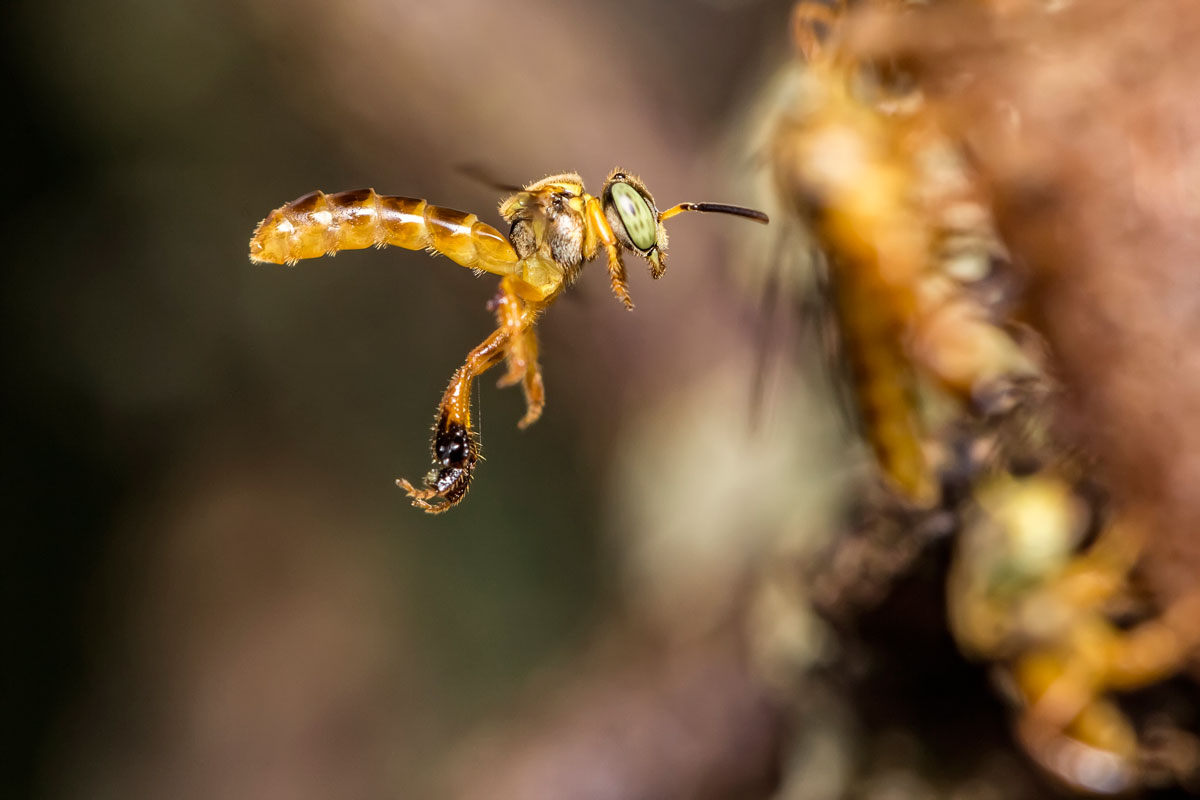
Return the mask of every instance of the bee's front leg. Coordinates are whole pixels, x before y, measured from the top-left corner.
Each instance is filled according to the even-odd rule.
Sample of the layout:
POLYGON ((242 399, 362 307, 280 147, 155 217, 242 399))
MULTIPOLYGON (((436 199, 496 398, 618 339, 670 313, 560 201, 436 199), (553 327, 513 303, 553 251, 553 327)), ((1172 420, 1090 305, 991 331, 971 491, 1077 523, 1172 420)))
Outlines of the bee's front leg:
POLYGON ((415 505, 429 513, 442 513, 457 503, 467 494, 475 466, 479 459, 479 445, 470 421, 470 394, 474 379, 503 359, 507 353, 511 340, 510 331, 502 326, 470 352, 466 361, 455 373, 441 401, 432 444, 434 467, 424 478, 424 488, 418 489, 405 479, 397 479, 397 485, 404 489, 415 505))

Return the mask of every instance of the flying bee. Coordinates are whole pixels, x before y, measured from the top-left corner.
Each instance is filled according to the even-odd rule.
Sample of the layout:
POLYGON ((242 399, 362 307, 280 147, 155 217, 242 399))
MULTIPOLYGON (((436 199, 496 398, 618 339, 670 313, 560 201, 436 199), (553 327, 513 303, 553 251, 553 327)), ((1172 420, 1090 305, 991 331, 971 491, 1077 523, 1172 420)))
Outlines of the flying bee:
POLYGON ((256 228, 250 242, 250 261, 292 265, 303 259, 335 254, 341 250, 391 245, 442 254, 460 266, 501 276, 499 292, 488 305, 495 314, 498 328, 469 353, 465 363, 455 371, 439 405, 432 444, 433 466, 419 489, 405 479, 396 480, 417 507, 431 513, 442 513, 466 495, 480 454, 479 441, 471 425, 470 392, 475 379, 504 360, 508 366, 499 386, 522 385, 527 409, 518 426, 523 429, 540 418, 546 401, 535 327, 542 312, 576 279, 583 265, 604 251, 612 290, 624 307, 633 309, 622 254, 627 248, 646 260, 653 279, 665 272, 668 240, 663 222, 685 211, 725 213, 767 224, 767 215, 744 207, 712 203, 682 203, 660 212, 646 186, 639 179, 618 169, 609 175, 598 198, 587 193, 579 175, 565 172, 531 183, 500 202, 499 214, 510 225, 507 236, 470 214, 428 204, 424 199, 378 195, 372 188, 332 194, 312 192, 271 212, 256 228))

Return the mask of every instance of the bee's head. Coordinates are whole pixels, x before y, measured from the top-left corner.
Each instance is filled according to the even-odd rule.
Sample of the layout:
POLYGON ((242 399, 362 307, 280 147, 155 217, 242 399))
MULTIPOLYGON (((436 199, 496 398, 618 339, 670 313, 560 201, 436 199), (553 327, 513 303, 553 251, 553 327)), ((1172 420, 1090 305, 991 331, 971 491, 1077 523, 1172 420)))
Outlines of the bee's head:
POLYGON ((673 216, 686 211, 717 212, 746 217, 762 223, 769 222, 767 215, 761 212, 737 206, 712 203, 682 203, 662 212, 658 210, 650 193, 639 179, 618 169, 609 176, 604 186, 601 198, 607 220, 619 242, 625 247, 634 251, 647 260, 653 278, 659 278, 665 270, 668 238, 663 222, 673 216))
POLYGON ((618 240, 623 246, 637 253, 648 261, 652 276, 657 279, 664 273, 668 238, 658 210, 650 193, 639 179, 618 169, 609 174, 602 191, 601 199, 607 220, 618 240))

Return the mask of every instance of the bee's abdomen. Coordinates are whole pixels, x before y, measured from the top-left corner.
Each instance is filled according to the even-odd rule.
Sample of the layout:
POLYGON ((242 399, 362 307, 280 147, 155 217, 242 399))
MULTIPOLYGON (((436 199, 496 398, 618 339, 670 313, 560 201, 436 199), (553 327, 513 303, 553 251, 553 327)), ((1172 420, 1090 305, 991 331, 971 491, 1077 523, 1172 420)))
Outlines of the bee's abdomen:
POLYGON ((250 242, 251 261, 292 264, 301 259, 331 255, 341 250, 393 245, 412 250, 429 249, 440 253, 463 266, 503 275, 511 273, 519 258, 509 241, 496 229, 482 222, 474 215, 427 204, 423 199, 379 195, 371 188, 332 194, 312 192, 271 212, 257 227, 250 242))

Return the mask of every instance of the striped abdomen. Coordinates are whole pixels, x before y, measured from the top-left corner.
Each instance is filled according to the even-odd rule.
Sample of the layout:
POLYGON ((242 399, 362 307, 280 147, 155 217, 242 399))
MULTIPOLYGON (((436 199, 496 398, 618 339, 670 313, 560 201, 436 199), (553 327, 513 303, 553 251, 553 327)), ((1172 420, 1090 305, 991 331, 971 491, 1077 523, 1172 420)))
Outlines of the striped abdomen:
POLYGON ((340 250, 392 245, 412 250, 429 249, 444 255, 461 266, 502 275, 511 274, 519 259, 507 238, 491 226, 479 221, 475 215, 427 204, 425 200, 379 195, 371 188, 332 194, 312 192, 273 211, 258 225, 250 242, 251 261, 292 264, 299 260, 334 254, 340 250))

